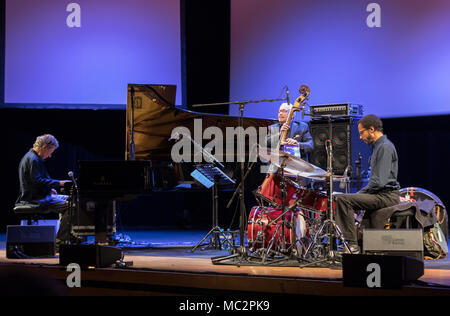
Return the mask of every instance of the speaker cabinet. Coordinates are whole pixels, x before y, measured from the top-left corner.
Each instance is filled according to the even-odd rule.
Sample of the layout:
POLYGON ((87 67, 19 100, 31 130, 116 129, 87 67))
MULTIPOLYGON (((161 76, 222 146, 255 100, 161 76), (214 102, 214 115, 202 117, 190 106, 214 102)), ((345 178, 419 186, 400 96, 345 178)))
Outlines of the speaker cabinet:
POLYGON ((104 268, 112 265, 123 258, 123 251, 118 248, 110 246, 96 245, 60 245, 60 265, 66 266, 72 263, 80 264, 80 267, 89 267, 104 268))
POLYGON ((403 285, 415 281, 424 275, 424 265, 423 261, 413 257, 403 256, 375 255, 365 255, 343 254, 343 282, 346 287, 371 288, 401 289, 403 285))
POLYGON ((416 257, 418 259, 423 260, 423 251, 424 247, 423 242, 423 233, 422 229, 392 229, 388 230, 382 229, 363 229, 363 254, 384 255, 392 255, 416 257))
POLYGON ((55 257, 55 237, 56 235, 54 226, 43 226, 31 225, 27 226, 15 225, 7 226, 6 257, 10 259, 14 258, 23 259, 31 257, 55 257))
POLYGON ((361 157, 361 165, 360 174, 369 169, 369 159, 371 151, 370 147, 359 138, 358 126, 358 118, 348 118, 332 120, 330 124, 327 120, 310 120, 310 130, 314 144, 314 148, 310 156, 310 162, 315 165, 327 171, 327 157, 326 142, 329 138, 329 129, 331 124, 333 152, 333 168, 334 174, 342 175, 348 165, 351 169, 349 171, 352 177, 358 176, 355 162, 361 157))

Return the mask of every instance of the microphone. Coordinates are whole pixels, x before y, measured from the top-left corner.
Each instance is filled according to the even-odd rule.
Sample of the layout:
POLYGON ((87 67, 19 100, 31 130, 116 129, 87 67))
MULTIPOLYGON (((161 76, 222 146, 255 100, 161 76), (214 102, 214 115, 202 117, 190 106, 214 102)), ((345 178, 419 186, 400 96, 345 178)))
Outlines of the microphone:
POLYGON ((76 182, 72 171, 70 171, 69 170, 68 175, 71 179, 76 190, 78 191, 78 187, 76 182))
POLYGON ((286 96, 287 104, 290 105, 289 90, 287 85, 286 87, 286 96))

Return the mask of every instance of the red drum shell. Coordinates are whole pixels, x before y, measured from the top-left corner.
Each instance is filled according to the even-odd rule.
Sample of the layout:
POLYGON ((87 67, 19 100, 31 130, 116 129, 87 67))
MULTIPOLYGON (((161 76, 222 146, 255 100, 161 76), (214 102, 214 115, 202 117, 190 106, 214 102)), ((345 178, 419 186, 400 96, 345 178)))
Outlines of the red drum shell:
MULTIPOLYGON (((298 188, 296 196, 296 202, 299 207, 309 209, 307 210, 318 212, 327 212, 328 199, 327 195, 310 189, 304 188, 298 188)), ((333 199, 333 205, 332 209, 335 210, 336 205, 333 199)))
MULTIPOLYGON (((281 180, 281 176, 273 174, 269 174, 258 189, 256 193, 259 196, 274 203, 278 206, 282 205, 281 180)), ((291 206, 295 201, 296 196, 296 192, 298 188, 289 181, 285 181, 286 189, 285 206, 291 206)))
MULTIPOLYGON (((280 245, 282 240, 282 231, 281 226, 277 233, 276 227, 280 220, 281 222, 281 217, 275 222, 270 225, 269 224, 282 214, 282 211, 278 209, 266 207, 255 206, 252 209, 249 216, 249 220, 247 228, 247 237, 250 247, 257 249, 262 247, 262 234, 264 234, 264 248, 268 247, 275 233, 276 232, 275 242, 274 245, 280 245)), ((305 218, 299 213, 303 214, 303 210, 301 210, 295 214, 292 212, 287 212, 285 215, 285 219, 288 224, 286 225, 285 232, 286 248, 290 247, 295 240, 296 235, 300 238, 307 236, 308 233, 305 218), (296 232, 293 231, 295 225, 296 232)))

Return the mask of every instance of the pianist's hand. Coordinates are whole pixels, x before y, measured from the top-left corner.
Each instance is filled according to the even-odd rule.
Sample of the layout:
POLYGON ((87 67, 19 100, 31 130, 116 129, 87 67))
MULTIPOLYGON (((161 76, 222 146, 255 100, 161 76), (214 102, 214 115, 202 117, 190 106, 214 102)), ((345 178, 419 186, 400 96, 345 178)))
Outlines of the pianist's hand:
POLYGON ((62 188, 65 184, 66 183, 70 183, 73 181, 69 180, 63 180, 59 182, 59 184, 62 188))

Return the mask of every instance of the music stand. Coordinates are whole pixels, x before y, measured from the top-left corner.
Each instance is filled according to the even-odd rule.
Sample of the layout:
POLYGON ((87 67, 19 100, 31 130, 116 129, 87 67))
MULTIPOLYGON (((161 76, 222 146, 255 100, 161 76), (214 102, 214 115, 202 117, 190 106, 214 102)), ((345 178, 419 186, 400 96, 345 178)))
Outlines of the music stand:
POLYGON ((203 165, 196 166, 196 168, 190 175, 208 189, 212 188, 212 228, 198 243, 191 251, 194 252, 197 248, 202 247, 202 249, 217 249, 222 250, 222 246, 225 248, 234 248, 235 233, 233 232, 224 231, 219 227, 218 220, 218 189, 219 185, 224 185, 235 184, 235 181, 230 178, 219 168, 211 164, 203 165), (210 238, 209 243, 203 245, 203 243, 209 236, 210 238), (231 241, 228 238, 227 234, 231 234, 231 241), (224 245, 221 244, 221 236, 224 241, 224 245))
MULTIPOLYGON (((245 222, 246 212, 244 194, 245 190, 244 187, 246 175, 245 170, 245 162, 241 160, 240 167, 240 174, 241 180, 233 196, 228 204, 230 205, 234 199, 236 195, 239 195, 239 200, 238 200, 240 211, 240 222, 239 226, 240 238, 240 243, 238 248, 233 247, 232 252, 230 255, 212 258, 212 263, 214 264, 223 260, 231 259, 236 257, 240 257, 240 261, 237 263, 238 267, 243 260, 248 258, 247 248, 244 243, 245 239, 245 222)), ((242 134, 244 125, 243 122, 243 114, 245 105, 251 103, 271 102, 278 101, 283 101, 288 100, 288 97, 286 98, 245 101, 227 102, 219 103, 203 104, 199 104, 193 105, 193 107, 210 106, 223 105, 238 104, 240 109, 239 124, 239 139, 242 139, 242 134)))

